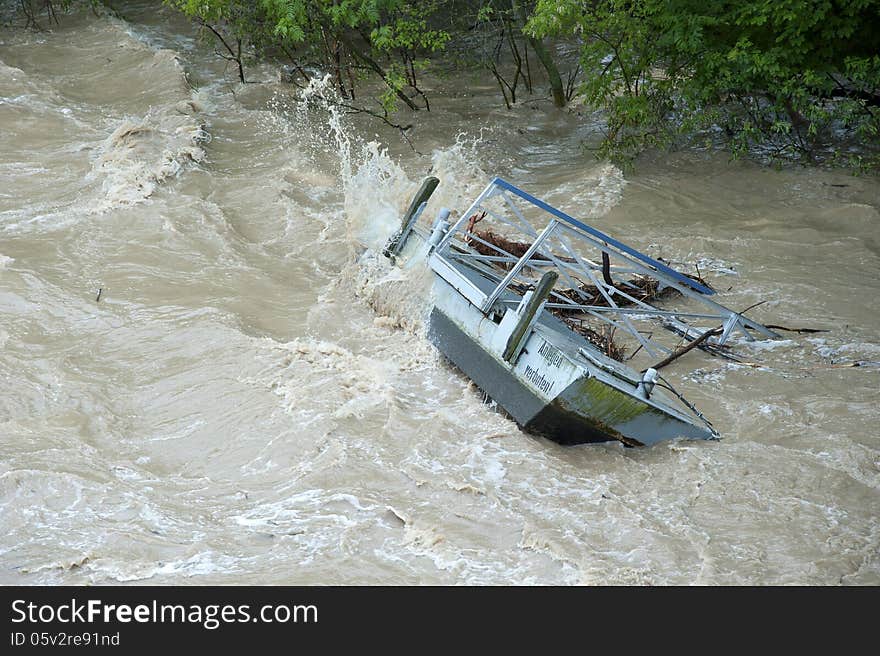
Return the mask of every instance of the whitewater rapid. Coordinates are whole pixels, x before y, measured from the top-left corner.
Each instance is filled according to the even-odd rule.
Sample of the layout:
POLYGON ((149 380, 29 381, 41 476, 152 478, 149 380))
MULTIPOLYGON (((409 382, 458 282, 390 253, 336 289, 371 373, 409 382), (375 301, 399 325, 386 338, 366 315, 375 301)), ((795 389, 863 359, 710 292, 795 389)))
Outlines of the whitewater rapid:
POLYGON ((453 96, 448 79, 431 80, 437 111, 412 118, 415 148, 366 119, 324 110, 281 82, 270 62, 255 64, 249 85, 238 85, 187 22, 150 2, 126 2, 117 16, 83 11, 46 33, 0 28, 0 527, 0 583, 371 584, 877 584, 880 580, 880 444, 878 436, 880 333, 877 322, 880 186, 875 178, 808 169, 771 170, 701 152, 648 157, 631 173, 593 159, 579 147, 599 129, 577 114, 524 105, 508 112, 477 72, 471 97, 453 96), (618 444, 565 448, 523 433, 424 339, 428 272, 394 270, 377 254, 421 180, 428 172, 442 180, 428 213, 443 205, 460 210, 497 174, 606 231, 683 267, 696 262, 737 308, 765 299, 760 309, 773 323, 826 327, 830 332, 738 346, 752 363, 743 366, 698 355, 676 378, 724 436, 720 442, 674 442, 647 449, 624 449, 618 444))

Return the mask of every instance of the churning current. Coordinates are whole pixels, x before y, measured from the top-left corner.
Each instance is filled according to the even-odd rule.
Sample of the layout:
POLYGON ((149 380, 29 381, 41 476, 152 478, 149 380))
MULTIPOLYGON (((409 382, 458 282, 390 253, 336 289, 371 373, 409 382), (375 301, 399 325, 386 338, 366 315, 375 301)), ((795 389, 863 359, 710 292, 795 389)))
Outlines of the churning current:
POLYGON ((584 116, 527 104, 506 111, 490 81, 475 81, 473 94, 458 94, 456 80, 431 79, 433 112, 413 118, 413 147, 369 120, 323 111, 282 83, 269 63, 256 66, 249 84, 237 85, 187 23, 148 3, 125 3, 121 17, 82 11, 49 32, 0 31, 0 583, 571 584, 879 584, 880 580, 880 304, 880 184, 876 178, 805 168, 772 169, 697 150, 646 157, 627 174, 586 154, 579 145, 598 129, 584 116), (685 267, 696 265, 734 308, 763 301, 760 317, 772 323, 829 330, 775 341, 737 344, 746 362, 732 363, 694 351, 669 373, 722 433, 717 442, 676 441, 645 449, 625 449, 618 443, 568 448, 523 433, 435 351, 424 337, 425 281, 416 273, 405 280, 374 256, 425 174, 441 178, 438 202, 460 210, 497 174, 636 247, 685 267))

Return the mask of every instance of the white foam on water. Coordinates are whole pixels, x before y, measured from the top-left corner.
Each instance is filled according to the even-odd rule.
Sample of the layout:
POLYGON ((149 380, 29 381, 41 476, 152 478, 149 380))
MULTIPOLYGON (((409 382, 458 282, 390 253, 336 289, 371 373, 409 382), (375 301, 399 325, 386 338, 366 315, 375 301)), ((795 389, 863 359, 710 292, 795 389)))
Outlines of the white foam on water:
POLYGON ((101 146, 92 173, 101 180, 102 196, 94 210, 103 211, 121 205, 127 205, 141 202, 150 197, 163 182, 178 176, 188 167, 203 161, 206 155, 202 144, 211 139, 204 125, 194 121, 192 116, 181 114, 176 110, 151 111, 141 118, 123 120, 101 146))
MULTIPOLYGON (((770 363, 763 370, 703 358, 689 379, 726 438, 718 443, 677 442, 639 451, 611 445, 566 449, 523 433, 429 345, 423 334, 432 276, 424 267, 395 268, 379 253, 425 174, 442 179, 423 220, 430 221, 442 205, 460 213, 493 176, 529 153, 502 111, 503 159, 483 135, 460 134, 461 119, 440 109, 424 120, 439 147, 425 156, 385 149, 357 119, 318 105, 319 79, 310 101, 274 111, 259 104, 275 90, 267 75, 233 95, 208 49, 185 54, 210 82, 194 98, 175 54, 139 48, 144 60, 126 71, 162 96, 152 108, 136 106, 134 93, 99 118, 54 92, 55 78, 35 74, 27 90, 15 79, 9 96, 57 100, 59 126, 93 123, 64 154, 83 153, 92 182, 75 200, 93 211, 77 228, 64 224, 69 206, 31 204, 8 217, 31 227, 3 243, 6 314, 0 318, 0 374, 17 392, 0 398, 0 430, 9 435, 0 473, 2 583, 213 582, 254 583, 705 584, 879 582, 877 518, 864 503, 876 495, 880 462, 869 430, 876 417, 876 379, 871 371, 809 369, 819 359, 877 358, 875 330, 767 345, 734 344, 770 363), (193 130, 208 122, 217 141, 207 145, 193 130)), ((613 211, 614 222, 638 232, 641 224, 619 200, 632 189, 614 166, 570 158, 555 171, 554 139, 569 133, 527 128, 548 142, 516 184, 582 218, 613 211)), ((715 239, 697 246, 683 227, 656 251, 680 259, 695 251, 702 271, 754 270, 760 236, 738 241, 726 219, 718 219, 715 239)), ((676 178, 632 194, 660 216, 670 208, 658 189, 681 183, 691 195, 702 183, 676 178)), ((742 297, 777 289, 773 274, 752 281, 742 297)), ((122 53, 131 46, 131 35, 109 30, 106 39, 122 53)), ((806 299, 814 316, 836 316, 818 296, 806 299)), ((874 261, 867 249, 849 244, 868 271, 874 261)), ((29 164, 36 179, 52 168, 39 157, 29 164)), ((740 200, 723 189, 712 209, 740 200)), ((543 113, 516 113, 516 121, 539 123, 543 113)), ((850 209, 860 231, 872 212, 850 209)), ((673 208, 696 207, 696 194, 682 202, 672 193, 673 208)), ((861 295, 871 284, 846 278, 861 295)), ((729 183, 723 161, 710 166, 729 183)), ((780 250, 795 260, 800 252, 783 243, 780 250)), ((761 252, 778 269, 777 252, 761 252)))

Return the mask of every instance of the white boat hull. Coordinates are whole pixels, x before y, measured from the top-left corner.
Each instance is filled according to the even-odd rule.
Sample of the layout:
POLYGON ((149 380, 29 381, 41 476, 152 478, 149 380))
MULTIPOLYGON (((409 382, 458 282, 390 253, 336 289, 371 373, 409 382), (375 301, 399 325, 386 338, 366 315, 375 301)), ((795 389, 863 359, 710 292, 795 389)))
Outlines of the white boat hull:
MULTIPOLYGON (((441 277, 437 276, 434 287, 434 306, 430 314, 429 338, 437 348, 507 412, 524 429, 563 444, 574 444, 618 440, 630 445, 647 445, 672 438, 709 439, 715 436, 707 427, 696 423, 664 402, 656 390, 650 399, 639 398, 637 379, 624 380, 622 374, 626 369, 609 359, 603 363, 609 370, 598 367, 572 349, 558 347, 551 328, 539 322, 528 338, 520 355, 512 364, 503 360, 501 353, 507 337, 504 322, 496 323, 467 301, 441 277)), ((552 321, 552 317, 542 316, 543 321, 552 321)))

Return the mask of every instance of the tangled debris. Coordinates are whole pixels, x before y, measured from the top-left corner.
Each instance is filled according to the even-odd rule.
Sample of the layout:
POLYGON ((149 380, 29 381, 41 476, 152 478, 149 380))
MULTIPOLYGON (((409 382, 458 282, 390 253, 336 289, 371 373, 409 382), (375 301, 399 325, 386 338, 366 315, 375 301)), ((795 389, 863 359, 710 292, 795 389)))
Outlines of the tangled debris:
MULTIPOLYGON (((613 294, 614 303, 619 307, 625 307, 635 304, 631 297, 639 301, 649 302, 680 294, 675 288, 668 287, 660 288, 658 281, 647 276, 635 276, 626 282, 618 283, 613 283, 613 287, 624 294, 613 294)), ((578 289, 568 289, 559 291, 560 295, 577 303, 582 304, 610 307, 609 299, 593 284, 581 284, 578 289)))
MULTIPOLYGON (((467 232, 466 243, 483 256, 495 256, 503 251, 512 255, 517 258, 521 258, 532 244, 510 240, 489 230, 476 230, 476 224, 485 219, 487 212, 475 214, 469 218, 467 225, 467 232)), ((511 263, 498 263, 505 268, 509 267, 511 263)), ((536 254, 535 259, 547 259, 536 254)))
POLYGON ((608 357, 620 362, 624 361, 626 354, 626 348, 614 340, 615 328, 608 326, 603 326, 601 332, 594 329, 589 326, 584 318, 568 316, 562 316, 563 321, 575 332, 579 334, 608 357))
MULTIPOLYGON (((607 255, 603 253, 602 275, 606 283, 621 293, 610 293, 606 290, 600 290, 596 285, 580 281, 577 289, 554 290, 554 294, 572 301, 577 304, 610 307, 609 296, 618 307, 632 306, 637 300, 648 303, 681 294, 672 287, 661 287, 658 281, 646 275, 636 275, 625 281, 619 282, 612 280, 607 255)), ((600 333, 589 326, 582 310, 578 308, 553 307, 549 311, 565 322, 569 327, 614 360, 623 361, 626 355, 626 347, 614 341, 614 328, 604 327, 600 333)), ((488 256, 498 256, 502 251, 520 259, 530 249, 531 243, 510 240, 490 230, 477 230, 475 226, 486 217, 486 212, 472 215, 468 221, 466 242, 480 254, 488 256)), ((512 285, 521 295, 530 288, 525 285, 512 285)), ((704 285, 709 286, 702 277, 689 275, 689 277, 704 285)), ((502 268, 509 269, 511 262, 497 262, 502 268)), ((536 253, 533 258, 537 260, 548 260, 545 256, 536 253)), ((572 258, 558 257, 559 261, 572 262, 572 258)))

